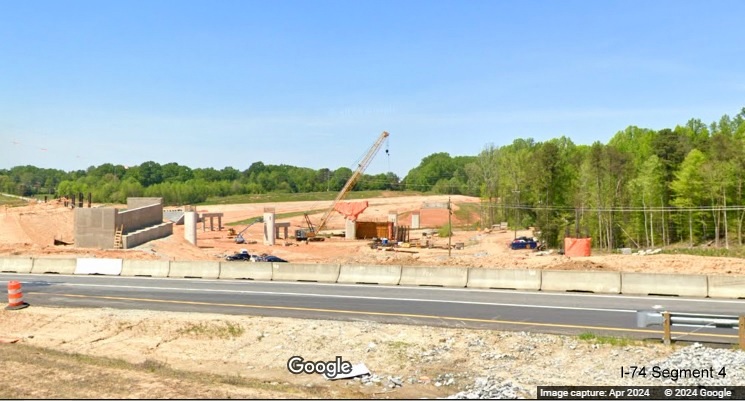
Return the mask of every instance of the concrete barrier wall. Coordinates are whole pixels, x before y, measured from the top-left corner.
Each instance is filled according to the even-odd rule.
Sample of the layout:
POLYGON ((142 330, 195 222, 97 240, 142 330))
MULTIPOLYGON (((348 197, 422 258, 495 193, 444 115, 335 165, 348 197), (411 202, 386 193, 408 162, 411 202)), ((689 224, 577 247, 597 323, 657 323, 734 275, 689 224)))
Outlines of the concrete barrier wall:
POLYGON ((37 259, 35 258, 33 262, 31 273, 38 274, 48 273, 69 274, 74 274, 77 264, 77 259, 71 258, 51 258, 37 259))
POLYGON ((19 273, 19 274, 26 273, 31 273, 33 264, 33 258, 11 257, 6 258, 0 258, 0 272, 19 273))
POLYGON ((167 222, 159 225, 146 228, 123 236, 122 241, 124 249, 129 249, 150 241, 172 235, 173 231, 173 222, 167 222))
POLYGON ((402 268, 401 266, 371 266, 349 265, 341 265, 340 272, 337 283, 358 283, 371 284, 394 285, 398 285, 400 281, 402 268))
POLYGON ((335 283, 338 279, 340 271, 340 265, 336 264, 304 264, 282 263, 273 263, 272 280, 281 281, 311 281, 335 283))
POLYGON ((191 278, 215 279, 219 277, 220 273, 220 262, 204 261, 171 261, 168 277, 191 278))
POLYGON ((651 294, 660 295, 672 295, 685 296, 706 297, 708 294, 708 287, 707 276, 701 275, 654 274, 652 273, 622 273, 622 293, 626 294, 647 295, 651 294))
POLYGON ((745 298, 745 276, 707 276, 708 288, 708 296, 714 298, 745 298))
POLYGON ((617 294, 621 293, 621 272, 574 271, 543 270, 541 274, 541 291, 580 291, 598 293, 608 293, 617 294))
POLYGON ((77 258, 77 263, 74 274, 90 274, 113 275, 120 276, 122 269, 122 259, 98 258, 77 258))
POLYGON ((403 266, 399 285, 429 286, 458 287, 466 287, 468 279, 468 269, 456 267, 432 267, 410 266, 403 266))
POLYGON ((266 262, 244 262, 240 261, 230 262, 220 262, 220 279, 239 279, 262 280, 272 280, 272 274, 273 272, 272 263, 266 262))
POLYGON ((121 276, 131 276, 158 277, 168 277, 170 268, 170 261, 152 260, 130 260, 126 259, 123 260, 121 276))
POLYGON ((513 269, 497 269, 475 268, 469 268, 467 287, 472 288, 516 289, 517 290, 541 290, 541 270, 513 269))
MULTIPOLYGON (((391 285, 433 286, 558 291, 589 291, 597 293, 618 293, 636 295, 670 295, 721 298, 745 298, 745 276, 717 276, 577 271, 463 268, 455 267, 385 266, 316 264, 218 262, 206 261, 154 261, 109 259, 115 264, 121 263, 120 276, 185 277, 290 281, 307 281, 349 283, 371 283, 391 285)), ((70 274, 118 274, 108 266, 102 270, 95 266, 107 259, 85 258, 39 258, 7 257, 0 259, 0 272, 43 274, 47 273, 70 274)))

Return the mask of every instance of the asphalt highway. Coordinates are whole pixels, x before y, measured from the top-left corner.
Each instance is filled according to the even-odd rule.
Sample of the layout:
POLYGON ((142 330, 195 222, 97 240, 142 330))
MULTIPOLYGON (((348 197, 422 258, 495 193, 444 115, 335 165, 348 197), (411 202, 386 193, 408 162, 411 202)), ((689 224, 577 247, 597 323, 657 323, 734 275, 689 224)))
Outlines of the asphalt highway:
MULTIPOLYGON (((636 310, 645 310, 732 315, 745 313, 745 300, 732 300, 647 296, 605 295, 581 293, 557 293, 529 291, 456 289, 452 288, 330 284, 296 282, 185 279, 105 276, 40 275, 0 273, 0 285, 4 288, 10 279, 23 283, 24 300, 33 306, 138 309, 187 312, 203 312, 223 314, 363 321, 487 329, 512 330, 562 334, 577 334, 590 332, 600 335, 640 338, 661 338, 662 327, 636 328, 636 310)), ((737 331, 732 329, 683 327, 673 327, 673 338, 682 341, 701 341, 727 343, 737 343, 737 331)))

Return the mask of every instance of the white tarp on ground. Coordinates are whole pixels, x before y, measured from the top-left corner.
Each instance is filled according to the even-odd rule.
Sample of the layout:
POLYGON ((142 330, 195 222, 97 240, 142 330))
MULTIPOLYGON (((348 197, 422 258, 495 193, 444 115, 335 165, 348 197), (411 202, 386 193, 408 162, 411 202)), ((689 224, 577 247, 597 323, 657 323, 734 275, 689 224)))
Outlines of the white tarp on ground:
POLYGON ((329 378, 325 373, 324 375, 327 380, 332 380, 345 379, 352 378, 365 375, 370 374, 369 370, 362 362, 361 364, 353 365, 351 372, 347 374, 339 373, 333 378, 329 378))
POLYGON ((77 258, 77 262, 74 274, 90 274, 113 275, 120 275, 122 271, 122 259, 91 258, 77 258))

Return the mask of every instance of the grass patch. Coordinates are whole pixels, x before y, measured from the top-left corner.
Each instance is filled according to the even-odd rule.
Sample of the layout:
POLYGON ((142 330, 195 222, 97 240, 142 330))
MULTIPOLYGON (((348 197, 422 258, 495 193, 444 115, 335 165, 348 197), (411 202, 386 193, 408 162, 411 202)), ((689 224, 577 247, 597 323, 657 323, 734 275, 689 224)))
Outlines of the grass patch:
POLYGON ((28 204, 28 202, 24 200, 13 197, 11 197, 0 195, 0 206, 16 207, 17 206, 24 206, 28 204))
POLYGON ((222 339, 226 339, 237 338, 244 334, 245 330, 242 326, 227 321, 225 324, 209 324, 207 323, 191 324, 178 330, 179 334, 195 337, 205 337, 211 339, 215 338, 222 339))
POLYGON ((404 350, 411 346, 413 344, 403 341, 389 341, 391 342, 387 342, 387 346, 392 349, 397 350, 404 350))
POLYGON ((625 346, 634 345, 638 343, 638 341, 627 338, 622 337, 600 336, 593 333, 586 332, 580 334, 577 339, 596 344, 606 344, 614 346, 625 346))
MULTIPOLYGON (((291 212, 275 214, 275 221, 303 215, 306 213, 310 215, 318 213, 323 213, 328 209, 313 209, 315 210, 303 211, 291 212)), ((242 225, 248 225, 264 216, 255 216, 246 219, 229 223, 225 224, 229 226, 242 225)))
MULTIPOLYGON (((177 399, 200 398, 226 398, 228 389, 212 389, 219 384, 233 386, 235 390, 268 390, 282 398, 318 398, 325 399, 338 398, 334 391, 322 386, 308 386, 244 377, 238 373, 226 375, 175 369, 164 362, 148 359, 140 363, 131 363, 118 358, 90 356, 23 344, 14 344, 10 347, 0 346, 0 360, 12 366, 21 366, 25 370, 33 371, 37 374, 32 380, 27 377, 14 377, 12 371, 0 380, 0 399, 40 398, 45 399, 103 399, 130 398, 133 390, 139 394, 149 394, 146 398, 173 398, 177 399), (147 375, 142 386, 142 374, 147 375)), ((343 397, 357 398, 364 395, 350 388, 343 397)))
MULTIPOLYGON (((250 203, 281 202, 306 201, 327 201, 334 200, 338 194, 336 190, 326 192, 290 193, 244 194, 246 195, 234 195, 222 197, 210 197, 199 205, 239 204, 250 203)), ((422 194, 421 192, 411 191, 355 191, 349 192, 344 199, 361 199, 391 197, 412 196, 417 196, 422 194)))
POLYGON ((454 208, 453 214, 459 221, 461 225, 470 228, 476 228, 479 224, 479 217, 481 209, 480 204, 476 203, 462 202, 464 203, 456 203, 457 208, 454 208))
POLYGON ((663 249, 662 253, 667 254, 682 254, 698 256, 713 257, 724 257, 745 258, 745 246, 735 245, 730 245, 729 249, 724 248, 722 244, 720 248, 716 248, 712 243, 712 247, 696 247, 692 248, 682 247, 677 248, 663 249))

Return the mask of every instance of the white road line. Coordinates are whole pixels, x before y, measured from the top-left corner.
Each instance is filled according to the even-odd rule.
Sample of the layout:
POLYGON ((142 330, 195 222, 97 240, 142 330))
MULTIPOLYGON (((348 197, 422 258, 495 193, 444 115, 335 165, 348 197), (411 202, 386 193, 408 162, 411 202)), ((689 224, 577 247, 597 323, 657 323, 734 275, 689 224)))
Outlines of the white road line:
POLYGON ((410 302, 421 302, 474 305, 512 307, 546 309, 574 310, 589 311, 596 311, 626 313, 636 313, 636 310, 571 307, 548 305, 534 305, 480 302, 447 300, 438 300, 411 298, 403 298, 381 297, 349 295, 334 295, 328 294, 306 293, 275 292, 259 291, 235 290, 207 289, 163 287, 137 286, 126 286, 95 284, 86 284, 64 283, 60 286, 113 288, 151 290, 180 291, 244 294, 249 295, 263 295, 307 297, 352 299, 359 299, 410 302))

